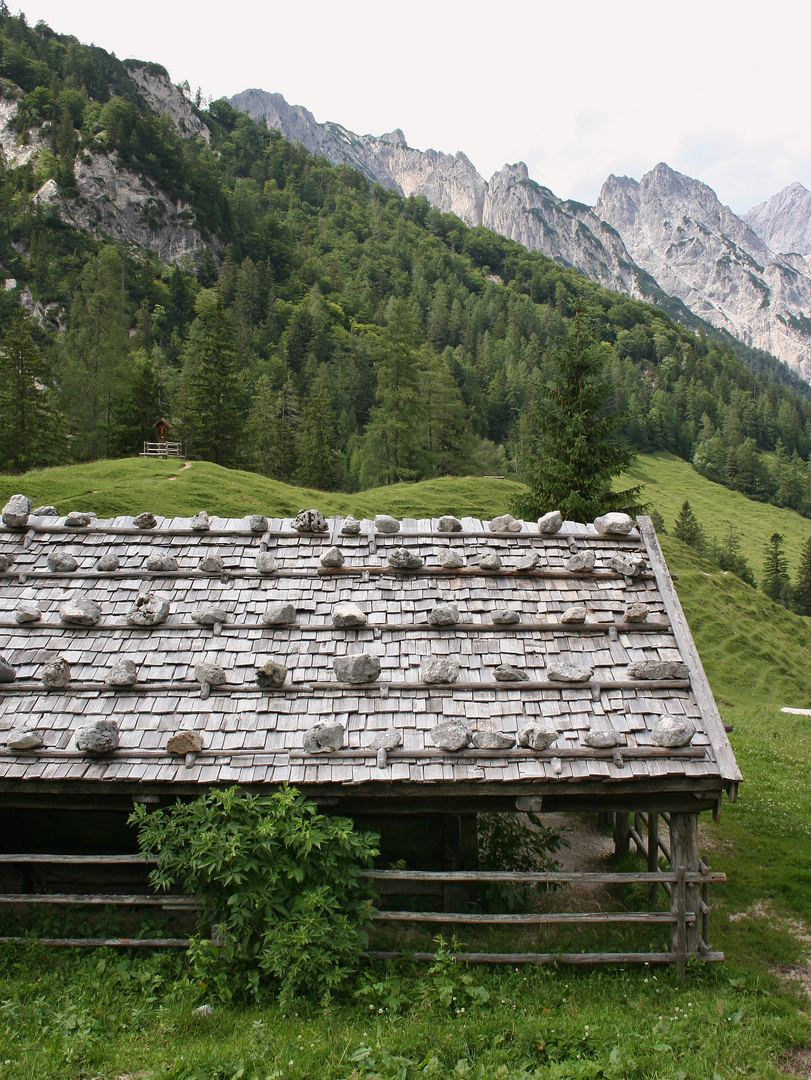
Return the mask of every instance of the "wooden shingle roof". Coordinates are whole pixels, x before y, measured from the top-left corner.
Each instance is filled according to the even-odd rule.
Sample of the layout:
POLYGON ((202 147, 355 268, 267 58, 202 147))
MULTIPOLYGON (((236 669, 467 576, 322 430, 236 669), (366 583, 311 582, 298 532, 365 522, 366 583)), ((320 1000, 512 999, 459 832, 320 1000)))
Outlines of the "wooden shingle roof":
POLYGON ((593 793, 605 784, 684 792, 733 791, 740 775, 649 519, 625 536, 600 536, 592 526, 566 522, 558 534, 543 537, 534 523, 523 523, 520 533, 492 534, 486 522, 464 517, 461 532, 439 533, 437 520, 403 520, 396 535, 380 535, 368 519, 357 536, 341 536, 342 518, 329 519, 329 532, 318 536, 295 533, 291 519, 270 519, 266 533, 251 533, 247 519, 211 518, 208 532, 192 532, 190 518, 159 519, 156 529, 138 530, 130 517, 92 521, 87 528, 67 529, 64 518, 31 516, 25 529, 0 528, 0 553, 12 560, 0 577, 0 651, 17 671, 16 681, 0 685, 0 791, 52 785, 189 788, 213 783, 278 784, 286 781, 322 792, 334 785, 357 785, 389 794, 428 783, 439 793, 475 783, 477 791, 528 794, 560 788, 593 793), (430 732, 438 723, 457 717, 473 730, 516 733, 531 720, 544 719, 557 727, 558 739, 549 749, 443 751, 432 744, 430 732), (75 730, 98 717, 117 721, 121 744, 110 755, 92 758, 75 747, 75 730), (362 651, 380 658, 380 677, 368 685, 337 683, 333 658, 362 651), (158 591, 171 602, 167 622, 144 630, 127 624, 127 615, 143 589, 158 591), (691 717, 696 729, 689 746, 671 749, 652 745, 653 726, 663 715, 691 717), (311 755, 302 748, 307 728, 336 720, 346 728, 343 750, 311 755), (81 594, 99 605, 102 617, 94 627, 65 626, 58 605, 81 594), (453 657, 461 666, 456 683, 430 686, 420 681, 420 661, 424 656, 453 657), (682 661, 688 676, 650 681, 629 676, 629 665, 644 660, 682 661), (167 738, 181 728, 202 732, 204 750, 185 759, 167 753, 167 738), (354 601, 369 617, 363 629, 335 629, 330 615, 336 602, 354 601), (549 678, 549 665, 563 659, 593 668, 589 681, 569 684, 549 678), (258 687, 254 669, 270 658, 287 666, 287 680, 280 690, 258 687), (67 688, 50 689, 42 683, 42 665, 58 656, 69 662, 72 678, 67 688), (38 730, 45 744, 34 751, 13 751, 5 746, 10 730, 25 724, 38 730), (104 683, 113 662, 130 658, 138 668, 137 684, 113 689, 104 683), (432 608, 443 599, 458 604, 461 623, 436 629, 427 622, 432 608), (265 627, 262 613, 278 600, 294 605, 297 620, 290 626, 265 627), (222 626, 201 627, 192 618, 200 601, 219 603, 228 615, 222 626), (615 750, 592 750, 583 739, 593 727, 617 730, 622 742, 615 750), (391 727, 402 733, 403 743, 381 762, 368 743, 391 727), (404 546, 424 559, 420 570, 392 571, 386 555, 404 546), (193 671, 203 661, 225 669, 226 685, 202 688, 193 671), (627 577, 610 565, 617 553, 644 555, 645 569, 627 577), (167 550, 178 560, 177 572, 153 573, 145 569, 149 554, 167 550), (564 565, 572 554, 588 550, 596 556, 593 574, 573 574, 564 565), (54 550, 68 551, 79 565, 73 573, 53 573, 45 561, 54 550), (14 616, 19 601, 36 600, 42 619, 20 626, 14 616), (444 571, 437 558, 448 545, 464 554, 466 567, 444 571), (501 663, 520 668, 529 680, 497 683, 492 672, 501 663), (346 558, 336 571, 320 567, 320 555, 335 543, 346 558), (589 614, 582 625, 560 623, 563 611, 583 602, 589 614), (225 569, 215 577, 197 569, 203 555, 219 554, 225 569), (628 602, 648 604, 645 623, 624 622, 628 602), (521 614, 517 624, 495 625, 492 612, 505 606, 521 614), (277 570, 260 576, 255 559, 261 550, 272 552, 277 570), (106 574, 95 567, 108 551, 118 555, 120 569, 106 574), (494 551, 501 558, 502 570, 484 572, 478 558, 494 551), (515 569, 532 551, 540 556, 534 570, 515 569))

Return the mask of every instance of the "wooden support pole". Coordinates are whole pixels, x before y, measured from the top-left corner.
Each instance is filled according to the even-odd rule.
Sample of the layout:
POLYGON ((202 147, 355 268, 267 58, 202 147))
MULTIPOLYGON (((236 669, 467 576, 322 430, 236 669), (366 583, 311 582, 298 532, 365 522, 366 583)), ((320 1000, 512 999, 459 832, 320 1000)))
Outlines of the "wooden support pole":
POLYGON ((686 882, 684 875, 699 872, 698 825, 698 813, 670 813, 670 840, 671 868, 677 872, 677 880, 672 899, 672 909, 680 918, 673 930, 672 947, 677 956, 677 965, 680 976, 683 975, 686 957, 698 953, 700 923, 695 918, 689 926, 686 920, 688 912, 696 916, 699 910, 700 891, 693 882, 686 882))
POLYGON ((624 858, 630 853, 630 816, 628 812, 618 812, 614 813, 614 822, 613 833, 615 856, 618 858, 624 858))
MULTIPOLYGON (((654 872, 658 871, 659 843, 658 822, 659 816, 656 811, 652 810, 647 814, 648 834, 647 867, 649 872, 654 872)), ((654 911, 658 902, 658 885, 655 881, 649 885, 648 907, 654 911)))

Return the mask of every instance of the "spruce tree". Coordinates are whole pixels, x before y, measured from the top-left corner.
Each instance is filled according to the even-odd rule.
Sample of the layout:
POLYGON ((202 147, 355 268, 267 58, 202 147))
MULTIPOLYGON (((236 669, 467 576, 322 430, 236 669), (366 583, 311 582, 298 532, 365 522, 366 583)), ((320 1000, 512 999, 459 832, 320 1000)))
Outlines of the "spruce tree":
POLYGON ((540 392, 540 400, 533 412, 535 430, 534 449, 525 478, 529 491, 516 508, 525 517, 534 517, 558 508, 566 519, 588 521, 609 510, 639 510, 639 486, 618 492, 610 492, 610 481, 628 468, 635 453, 616 433, 624 415, 610 409, 612 390, 603 375, 607 350, 596 338, 578 306, 565 345, 550 356, 551 373, 540 392))
POLYGON ((798 615, 811 616, 811 535, 802 546, 795 584, 793 592, 793 609, 798 615))
POLYGON ((766 596, 779 603, 787 604, 790 599, 791 588, 788 573, 787 561, 782 549, 784 539, 782 535, 776 532, 769 537, 764 549, 764 558, 761 587, 766 596))
POLYGON ((673 535, 679 540, 701 551, 705 548, 705 537, 704 532, 695 515, 688 500, 685 500, 675 521, 673 535))

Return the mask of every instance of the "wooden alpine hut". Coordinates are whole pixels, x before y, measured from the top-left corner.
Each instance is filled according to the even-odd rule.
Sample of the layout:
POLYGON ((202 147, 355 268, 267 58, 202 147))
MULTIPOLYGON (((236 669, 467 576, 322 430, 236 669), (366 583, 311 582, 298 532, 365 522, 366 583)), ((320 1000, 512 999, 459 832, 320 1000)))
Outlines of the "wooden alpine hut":
MULTIPOLYGON (((403 892, 410 884, 444 891, 445 908, 453 907, 462 885, 489 876, 476 868, 476 815, 486 811, 599 812, 612 815, 619 849, 632 840, 648 861, 645 872, 602 876, 646 882, 669 893, 670 911, 644 913, 671 926, 671 948, 659 954, 545 957, 571 960, 720 958, 708 943, 708 885, 719 878, 698 855, 698 815, 718 812, 724 792, 735 799, 739 771, 649 517, 610 514, 589 525, 563 521, 556 512, 529 524, 505 515, 487 523, 474 518, 326 520, 314 509, 292 518, 157 518, 150 513, 101 521, 89 513, 59 514, 16 495, 5 508, 0 536, 0 648, 7 663, 0 676, 0 901, 82 896, 88 869, 109 871, 108 894, 128 884, 127 873, 144 875, 126 819, 135 801, 164 804, 220 784, 265 790, 290 782, 330 811, 347 814, 382 833, 382 867, 403 858, 407 869, 374 871, 381 892, 403 892)), ((464 910, 435 912, 438 921, 473 921, 464 910)))

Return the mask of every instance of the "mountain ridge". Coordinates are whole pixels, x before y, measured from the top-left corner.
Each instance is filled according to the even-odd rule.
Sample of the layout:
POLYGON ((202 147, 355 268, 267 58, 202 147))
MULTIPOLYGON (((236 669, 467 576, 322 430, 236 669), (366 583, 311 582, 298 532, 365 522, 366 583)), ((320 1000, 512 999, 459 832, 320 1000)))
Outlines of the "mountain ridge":
MULTIPOLYGON (((604 286, 633 297, 648 299, 667 309, 663 296, 682 302, 694 315, 747 345, 773 353, 807 381, 811 381, 811 263, 802 247, 811 252, 811 196, 808 192, 807 240, 785 255, 775 251, 747 222, 724 205, 709 186, 660 163, 639 180, 609 176, 594 207, 561 198, 530 177, 526 163, 507 164, 485 181, 462 151, 452 155, 433 150, 419 151, 408 146, 401 128, 382 136, 358 135, 333 122, 320 124, 309 110, 288 104, 282 95, 253 89, 230 98, 231 105, 262 121, 336 164, 351 164, 370 179, 405 195, 423 195, 440 210, 454 213, 470 225, 482 225, 581 272, 604 286), (671 216, 680 220, 669 229, 671 216)), ((763 229, 776 229, 782 206, 763 204, 748 214, 763 229)), ((791 221, 791 236, 797 235, 801 223, 791 221)))

